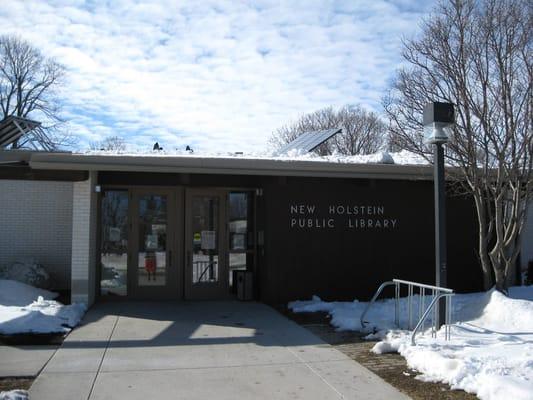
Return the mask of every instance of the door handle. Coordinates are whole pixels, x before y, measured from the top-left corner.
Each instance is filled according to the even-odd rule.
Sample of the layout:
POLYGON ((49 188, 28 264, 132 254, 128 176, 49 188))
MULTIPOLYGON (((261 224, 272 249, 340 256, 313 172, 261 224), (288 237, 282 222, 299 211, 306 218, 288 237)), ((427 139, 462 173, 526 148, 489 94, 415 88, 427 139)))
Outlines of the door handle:
POLYGON ((172 265, 172 252, 170 249, 168 253, 169 259, 169 267, 173 266, 172 265))

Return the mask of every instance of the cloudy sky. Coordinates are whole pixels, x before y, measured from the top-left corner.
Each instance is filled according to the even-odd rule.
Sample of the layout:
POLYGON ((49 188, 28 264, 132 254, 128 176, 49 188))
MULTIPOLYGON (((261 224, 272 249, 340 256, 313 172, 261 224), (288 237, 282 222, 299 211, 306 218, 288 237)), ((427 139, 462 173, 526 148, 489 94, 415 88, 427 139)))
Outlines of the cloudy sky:
POLYGON ((63 89, 64 115, 72 131, 79 136, 79 148, 112 135, 123 136, 133 147, 148 148, 157 140, 166 148, 183 148, 187 145, 206 151, 261 151, 273 130, 307 112, 331 105, 358 104, 381 113, 380 101, 401 61, 401 38, 416 35, 422 17, 432 9, 434 1, 415 0, 277 1, 162 0, 144 1, 120 0, 0 0, 0 24, 3 33, 16 33, 68 67, 68 79, 63 89))

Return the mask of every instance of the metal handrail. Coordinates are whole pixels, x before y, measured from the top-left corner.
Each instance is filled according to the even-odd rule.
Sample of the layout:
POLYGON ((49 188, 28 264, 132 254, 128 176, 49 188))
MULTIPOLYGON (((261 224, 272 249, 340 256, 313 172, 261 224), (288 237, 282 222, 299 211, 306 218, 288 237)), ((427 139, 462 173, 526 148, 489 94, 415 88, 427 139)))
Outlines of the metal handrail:
POLYGON ((449 293, 453 293, 453 289, 424 284, 418 283, 416 282, 397 279, 393 279, 393 282, 397 282, 397 283, 416 286, 422 288, 430 289, 433 290, 437 290, 443 292, 449 293))
MULTIPOLYGON (((366 314, 379 295, 380 295, 384 288, 391 285, 395 285, 395 281, 388 281, 381 284, 369 303, 366 307, 364 311, 361 315, 360 320, 361 325, 364 329, 366 323, 368 323, 368 321, 364 321, 364 318, 366 314)), ((395 323, 396 321, 398 326, 398 322, 395 320, 395 323)))
MULTIPOLYGON (((205 264, 205 268, 202 273, 201 273, 199 278, 197 278, 197 283, 202 281, 203 278, 206 273, 212 266, 216 265, 216 261, 211 262, 207 261, 195 261, 197 262, 192 263, 197 265, 200 264, 205 264)), ((200 268, 202 268, 201 265, 200 268)))
MULTIPOLYGON (((454 293, 442 293, 434 297, 432 301, 422 316, 415 327, 411 335, 411 344, 416 345, 415 341, 415 337, 417 332, 421 326, 423 326, 424 322, 434 306, 441 298, 446 297, 446 305, 445 340, 450 340, 451 334, 451 330, 450 326, 451 320, 451 297, 454 296, 454 293)), ((432 332, 432 336, 437 334, 432 332)))
POLYGON ((384 289, 388 286, 395 285, 395 324, 399 329, 400 325, 399 311, 400 307, 400 284, 407 285, 408 293, 407 299, 408 305, 408 329, 411 329, 413 320, 412 316, 412 298, 414 294, 414 287, 418 287, 420 299, 418 307, 418 321, 414 329, 412 337, 412 342, 414 345, 416 332, 423 327, 427 317, 430 313, 432 308, 435 312, 433 317, 434 325, 432 332, 432 337, 436 336, 438 316, 438 310, 439 306, 437 300, 443 297, 446 297, 445 335, 445 339, 449 340, 451 332, 450 330, 451 314, 451 298, 454 294, 452 289, 403 280, 397 279, 393 279, 392 281, 388 281, 381 284, 361 315, 360 320, 363 329, 368 322, 364 318, 372 305, 384 289), (424 312, 425 304, 426 289, 431 291, 432 301, 428 307, 424 312))

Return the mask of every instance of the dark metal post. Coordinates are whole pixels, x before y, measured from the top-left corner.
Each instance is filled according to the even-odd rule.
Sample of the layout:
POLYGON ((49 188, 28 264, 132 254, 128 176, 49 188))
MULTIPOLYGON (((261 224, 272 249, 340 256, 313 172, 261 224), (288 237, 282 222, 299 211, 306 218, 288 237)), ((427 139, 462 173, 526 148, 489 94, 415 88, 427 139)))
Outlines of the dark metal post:
MULTIPOLYGON (((215 277, 214 274, 215 269, 214 268, 214 253, 216 250, 218 254, 218 229, 215 235, 215 249, 208 249, 207 251, 209 255, 209 263, 208 267, 209 275, 208 273, 209 281, 213 281, 215 277)), ((218 226, 218 220, 216 222, 214 221, 215 215, 214 208, 216 203, 213 198, 209 198, 208 203, 208 227, 209 231, 213 231, 215 226, 219 227, 218 226)), ((218 218, 218 212, 216 217, 218 218)))
MULTIPOLYGON (((446 241, 445 187, 444 154, 443 143, 435 143, 434 160, 434 184, 435 206, 435 243, 436 265, 436 286, 443 287, 447 287, 447 258, 446 250, 447 246, 446 241)), ((446 308, 445 297, 439 301, 439 309, 437 325, 439 328, 445 323, 446 308)))

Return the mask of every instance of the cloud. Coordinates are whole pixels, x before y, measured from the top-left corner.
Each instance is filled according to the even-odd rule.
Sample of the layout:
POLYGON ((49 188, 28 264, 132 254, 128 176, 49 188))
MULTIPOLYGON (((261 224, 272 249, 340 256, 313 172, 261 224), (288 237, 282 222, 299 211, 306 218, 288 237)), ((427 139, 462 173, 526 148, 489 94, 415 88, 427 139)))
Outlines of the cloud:
POLYGON ((109 135, 123 136, 130 144, 145 147, 157 140, 167 148, 184 148, 188 143, 206 151, 259 151, 266 147, 266 140, 276 128, 306 113, 323 107, 357 103, 380 112, 380 101, 395 70, 400 65, 401 37, 415 34, 420 20, 433 5, 423 1, 260 1, 237 2, 229 1, 176 2, 172 0, 150 1, 79 1, 3 0, 0 10, 0 23, 4 33, 17 33, 64 64, 68 70, 68 81, 65 90, 65 116, 70 122, 71 130, 80 137, 80 148, 109 135))

